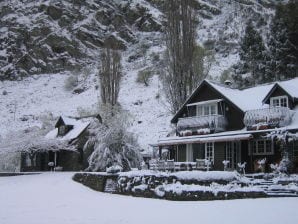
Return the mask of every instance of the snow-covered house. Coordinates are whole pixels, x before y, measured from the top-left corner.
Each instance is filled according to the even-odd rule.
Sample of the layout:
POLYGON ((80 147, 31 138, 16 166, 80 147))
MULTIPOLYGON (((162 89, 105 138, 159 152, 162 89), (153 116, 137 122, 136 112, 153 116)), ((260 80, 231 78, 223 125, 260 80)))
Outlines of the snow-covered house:
POLYGON ((86 131, 91 122, 87 119, 76 119, 64 116, 60 116, 55 125, 55 128, 44 137, 49 140, 54 140, 64 142, 69 146, 73 146, 75 153, 69 153, 72 151, 62 148, 52 153, 49 153, 49 161, 53 162, 54 167, 60 167, 64 170, 77 170, 85 168, 84 165, 84 157, 83 148, 85 144, 88 139, 86 135, 87 133, 86 131))
MULTIPOLYGON (((159 139, 158 143, 160 155, 166 148, 168 152, 168 159, 173 159, 178 162, 194 162, 200 159, 208 159, 212 164, 213 169, 218 170, 224 169, 223 160, 229 161, 228 166, 229 169, 237 169, 237 164, 247 162, 246 171, 253 172, 260 167, 256 162, 266 157, 267 169, 271 163, 278 163, 282 157, 282 151, 278 142, 270 137, 263 137, 275 130, 284 130, 297 133, 298 129, 298 77, 291 80, 262 85, 241 90, 233 88, 229 85, 222 85, 207 80, 203 80, 174 116, 171 121, 176 127, 176 135, 169 137, 159 139)), ((298 152, 298 141, 293 141, 288 144, 288 151, 297 172, 298 152)))
POLYGON ((86 168, 84 163, 87 158, 84 158, 83 147, 87 140, 87 129, 91 121, 87 119, 78 120, 63 116, 58 119, 54 129, 45 135, 43 130, 37 127, 29 128, 25 130, 15 133, 2 141, 0 145, 0 172, 7 172, 32 171, 46 171, 53 169, 68 171, 79 170, 86 168))

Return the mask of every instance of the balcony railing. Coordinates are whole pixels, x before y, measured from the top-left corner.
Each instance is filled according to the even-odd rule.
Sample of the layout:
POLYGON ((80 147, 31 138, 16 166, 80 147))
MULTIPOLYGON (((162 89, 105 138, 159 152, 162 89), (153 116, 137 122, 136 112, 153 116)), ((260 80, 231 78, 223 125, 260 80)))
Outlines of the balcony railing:
POLYGON ((293 113, 289 108, 285 107, 271 107, 269 108, 253 110, 250 110, 245 113, 244 119, 244 123, 247 128, 248 129, 253 130, 262 129, 266 129, 286 126, 290 124, 293 113))
POLYGON ((217 132, 224 131, 227 123, 226 118, 222 115, 210 115, 208 116, 201 116, 191 117, 179 118, 177 125, 177 131, 180 132, 186 131, 193 132, 197 132, 197 134, 207 134, 208 132, 211 133, 217 132), (207 132, 207 133, 203 133, 206 132, 207 132))

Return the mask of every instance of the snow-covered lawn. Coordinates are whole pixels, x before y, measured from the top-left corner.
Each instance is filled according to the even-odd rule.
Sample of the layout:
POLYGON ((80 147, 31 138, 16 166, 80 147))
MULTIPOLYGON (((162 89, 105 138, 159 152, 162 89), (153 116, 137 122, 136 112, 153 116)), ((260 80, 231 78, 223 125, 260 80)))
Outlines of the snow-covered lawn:
POLYGON ((298 198, 245 199, 240 200, 197 202, 178 202, 154 199, 135 198, 128 196, 113 195, 94 191, 82 185, 71 180, 73 173, 46 173, 38 175, 19 176, 11 177, 0 177, 0 224, 16 224, 20 223, 41 224, 90 224, 121 223, 136 224, 169 223, 173 224, 178 223, 235 223, 239 224, 252 223, 280 223, 285 224, 296 223, 298 219, 297 207, 298 203, 298 198))

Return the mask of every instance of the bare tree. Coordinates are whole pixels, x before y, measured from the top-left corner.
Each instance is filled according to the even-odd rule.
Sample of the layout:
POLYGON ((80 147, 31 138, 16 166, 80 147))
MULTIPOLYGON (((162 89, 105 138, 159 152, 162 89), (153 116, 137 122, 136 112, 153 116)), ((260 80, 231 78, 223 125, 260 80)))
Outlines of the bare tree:
POLYGON ((101 99, 103 104, 108 104, 112 106, 116 105, 117 102, 120 89, 120 83, 122 75, 121 56, 120 52, 118 50, 114 50, 110 47, 106 47, 101 54, 100 61, 101 59, 101 65, 99 69, 99 74, 101 99))
POLYGON ((166 65, 166 71, 163 77, 163 82, 166 95, 171 106, 171 111, 175 113, 198 84, 198 82, 204 78, 203 67, 203 54, 198 53, 200 52, 199 46, 195 44, 196 32, 196 27, 198 23, 196 13, 193 7, 193 0, 172 0, 166 2, 165 9, 165 14, 166 18, 165 27, 166 51, 165 59, 166 65))

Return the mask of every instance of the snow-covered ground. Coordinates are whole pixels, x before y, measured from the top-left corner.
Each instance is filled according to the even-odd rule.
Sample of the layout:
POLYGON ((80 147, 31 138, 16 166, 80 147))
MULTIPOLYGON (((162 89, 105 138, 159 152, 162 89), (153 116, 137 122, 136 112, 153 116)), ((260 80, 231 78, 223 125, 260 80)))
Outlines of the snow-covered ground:
POLYGON ((241 200, 219 201, 191 202, 178 202, 153 199, 136 198, 128 196, 113 195, 94 191, 82 185, 71 180, 73 173, 44 173, 39 175, 35 175, 8 177, 0 177, 0 223, 7 224, 17 224, 21 223, 40 224, 56 223, 57 224, 99 224, 126 223, 131 224, 174 223, 235 223, 239 224, 254 223, 270 224, 274 223, 293 224, 297 222, 298 218, 297 208, 298 198, 243 199, 241 200))

